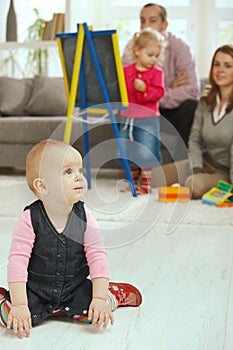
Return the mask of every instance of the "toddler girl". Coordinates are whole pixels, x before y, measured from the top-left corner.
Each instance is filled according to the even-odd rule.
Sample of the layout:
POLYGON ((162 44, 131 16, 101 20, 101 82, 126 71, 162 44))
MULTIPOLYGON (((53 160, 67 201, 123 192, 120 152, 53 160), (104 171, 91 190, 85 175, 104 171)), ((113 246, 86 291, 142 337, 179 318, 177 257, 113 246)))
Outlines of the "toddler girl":
MULTIPOLYGON (((160 165, 162 161, 160 149, 160 116, 158 102, 163 96, 165 91, 164 86, 164 77, 162 69, 156 66, 160 61, 162 57, 165 45, 164 37, 158 32, 150 28, 146 28, 139 33, 135 34, 131 42, 130 50, 134 58, 134 63, 124 67, 124 71, 128 96, 129 105, 128 109, 121 112, 122 118, 120 131, 127 158, 129 162, 132 177, 138 195, 151 193, 151 181, 152 167, 160 165)), ((129 187, 120 192, 130 191, 129 187)))

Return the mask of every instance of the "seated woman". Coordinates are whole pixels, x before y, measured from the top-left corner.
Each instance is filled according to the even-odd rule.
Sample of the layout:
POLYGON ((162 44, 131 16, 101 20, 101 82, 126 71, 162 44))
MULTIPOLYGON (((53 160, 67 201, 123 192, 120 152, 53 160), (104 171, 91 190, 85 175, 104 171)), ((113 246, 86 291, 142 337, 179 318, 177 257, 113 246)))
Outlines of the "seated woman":
POLYGON ((210 70, 209 79, 211 85, 209 91, 205 95, 201 97, 196 111, 189 139, 189 153, 191 158, 193 169, 193 174, 186 179, 185 185, 190 187, 192 191, 192 198, 198 199, 211 188, 216 186, 219 180, 223 180, 228 182, 233 183, 233 45, 223 45, 216 50, 213 57, 210 70))
POLYGON ((233 183, 233 45, 223 45, 216 50, 213 56, 209 75, 210 87, 200 99, 196 110, 188 144, 191 163, 188 159, 180 162, 176 162, 164 165, 159 169, 157 168, 152 176, 152 186, 153 184, 153 176, 157 177, 159 170, 163 177, 163 184, 168 186, 175 182, 178 182, 185 186, 191 187, 192 198, 199 199, 208 191, 213 187, 217 186, 219 180, 221 180, 233 183))

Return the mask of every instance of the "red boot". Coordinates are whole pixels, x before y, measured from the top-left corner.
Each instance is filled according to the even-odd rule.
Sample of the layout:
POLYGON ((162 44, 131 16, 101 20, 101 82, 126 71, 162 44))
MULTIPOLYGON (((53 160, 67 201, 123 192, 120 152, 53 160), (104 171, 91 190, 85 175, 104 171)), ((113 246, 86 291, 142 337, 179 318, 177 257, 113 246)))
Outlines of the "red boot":
POLYGON ((0 287, 0 299, 4 298, 4 294, 6 293, 6 289, 2 287, 0 287))
POLYGON ((132 285, 130 284, 122 283, 110 282, 109 285, 109 290, 116 298, 118 303, 118 307, 122 307, 131 306, 136 307, 140 305, 142 301, 142 296, 138 289, 132 285))

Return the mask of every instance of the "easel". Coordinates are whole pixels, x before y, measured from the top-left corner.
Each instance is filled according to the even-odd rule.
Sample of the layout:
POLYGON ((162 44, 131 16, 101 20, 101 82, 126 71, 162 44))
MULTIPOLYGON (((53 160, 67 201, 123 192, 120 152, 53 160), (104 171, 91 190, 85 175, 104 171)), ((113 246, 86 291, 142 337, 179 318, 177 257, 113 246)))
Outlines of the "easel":
MULTIPOLYGON (((91 55, 93 64, 98 77, 99 84, 104 98, 105 104, 109 114, 114 134, 116 139, 126 175, 127 178, 131 186, 131 190, 134 197, 137 196, 133 180, 120 135, 117 123, 112 106, 106 84, 92 38, 92 33, 89 29, 86 23, 78 24, 78 29, 75 53, 71 83, 69 87, 63 49, 61 39, 62 34, 57 36, 58 47, 61 60, 68 102, 67 118, 64 135, 64 141, 69 144, 72 130, 72 119, 74 108, 76 105, 76 97, 78 89, 78 81, 80 84, 81 102, 80 107, 84 110, 89 107, 86 95, 86 84, 84 70, 84 38, 87 41, 91 55)), ((87 123, 85 121, 87 118, 87 113, 84 113, 83 118, 84 146, 85 157, 88 187, 90 190, 91 186, 91 178, 89 148, 89 140, 87 123)), ((115 41, 115 50, 118 49, 118 54, 120 53, 115 41)))

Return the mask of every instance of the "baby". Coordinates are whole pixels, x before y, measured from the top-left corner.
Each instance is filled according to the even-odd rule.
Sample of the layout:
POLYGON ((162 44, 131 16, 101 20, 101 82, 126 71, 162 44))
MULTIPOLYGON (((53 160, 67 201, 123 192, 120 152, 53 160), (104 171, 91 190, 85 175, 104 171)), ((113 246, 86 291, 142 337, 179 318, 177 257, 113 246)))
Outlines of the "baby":
POLYGON ((96 221, 89 210, 84 206, 83 197, 86 187, 86 181, 83 174, 81 154, 74 148, 64 142, 49 139, 41 142, 33 147, 27 155, 26 164, 26 176, 29 187, 39 199, 26 207, 14 229, 8 264, 8 276, 9 292, 0 287, 0 323, 10 329, 20 338, 29 337, 32 326, 51 316, 61 314, 89 323, 98 328, 102 326, 106 328, 109 322, 113 324, 114 320, 112 313, 118 306, 140 306, 142 297, 138 289, 129 284, 108 282, 110 277, 106 250, 96 221))

